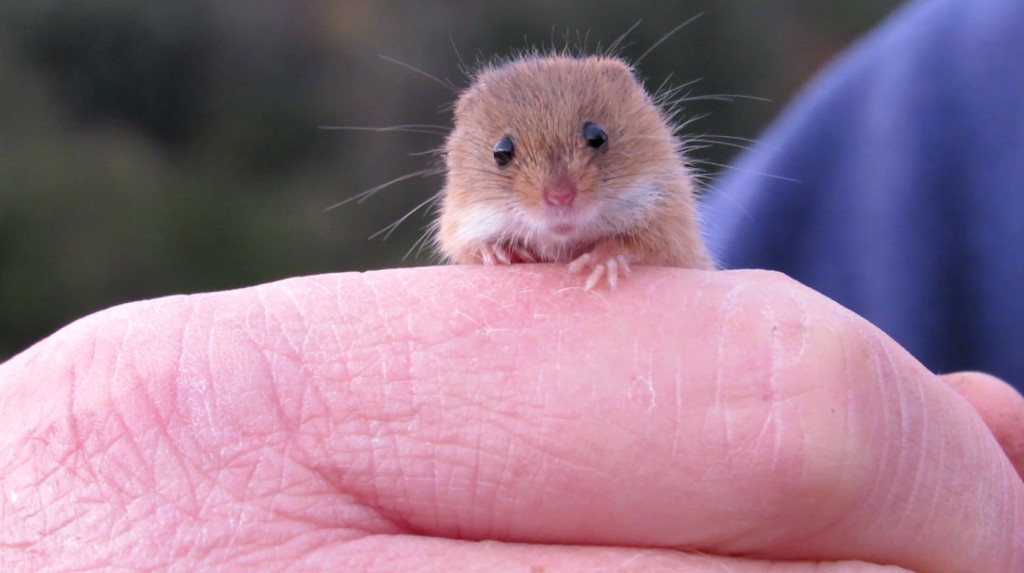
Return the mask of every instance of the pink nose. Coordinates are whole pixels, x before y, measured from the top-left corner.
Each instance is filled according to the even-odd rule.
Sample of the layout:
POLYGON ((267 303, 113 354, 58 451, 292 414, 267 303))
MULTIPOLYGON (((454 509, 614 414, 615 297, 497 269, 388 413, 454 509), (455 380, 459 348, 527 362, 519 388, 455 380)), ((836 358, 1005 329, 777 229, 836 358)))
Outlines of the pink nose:
POLYGON ((544 186, 543 191, 543 199, 545 204, 556 207, 567 207, 572 205, 578 192, 577 187, 564 175, 555 177, 544 186))

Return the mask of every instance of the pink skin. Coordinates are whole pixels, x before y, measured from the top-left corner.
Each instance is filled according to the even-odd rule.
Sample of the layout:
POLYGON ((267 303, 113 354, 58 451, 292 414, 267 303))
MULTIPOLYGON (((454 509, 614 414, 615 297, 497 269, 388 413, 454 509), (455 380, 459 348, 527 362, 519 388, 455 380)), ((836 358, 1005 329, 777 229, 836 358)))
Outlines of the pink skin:
MULTIPOLYGON (((84 569, 111 566, 140 570, 222 569, 385 571, 664 571, 756 573, 916 571, 933 573, 1024 571, 1024 485, 983 421, 1024 412, 1021 401, 977 399, 999 381, 963 373, 957 385, 967 401, 878 330, 834 303, 780 275, 762 272, 708 272, 642 267, 616 293, 584 291, 560 264, 489 268, 464 266, 305 277, 236 291, 159 299, 111 308, 74 323, 0 366, 0 571, 84 569)), ((1020 423, 1003 427, 1004 434, 1024 436, 1020 423)))
POLYGON ((1024 397, 1012 387, 1003 381, 983 373, 971 372, 960 372, 940 377, 977 409, 1000 445, 1014 464, 1017 472, 1024 478, 1024 397))

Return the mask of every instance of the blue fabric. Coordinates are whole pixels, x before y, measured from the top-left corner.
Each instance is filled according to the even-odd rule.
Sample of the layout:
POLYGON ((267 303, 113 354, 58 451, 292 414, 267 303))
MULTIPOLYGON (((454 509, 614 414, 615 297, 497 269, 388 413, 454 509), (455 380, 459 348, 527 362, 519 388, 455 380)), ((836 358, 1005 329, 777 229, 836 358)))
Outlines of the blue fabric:
POLYGON ((910 3, 831 65, 794 102, 759 141, 756 152, 747 152, 714 187, 720 192, 708 198, 704 216, 709 245, 723 268, 768 268, 782 271, 869 319, 934 371, 983 370, 1024 389, 1024 2, 1020 0, 925 0, 910 3))

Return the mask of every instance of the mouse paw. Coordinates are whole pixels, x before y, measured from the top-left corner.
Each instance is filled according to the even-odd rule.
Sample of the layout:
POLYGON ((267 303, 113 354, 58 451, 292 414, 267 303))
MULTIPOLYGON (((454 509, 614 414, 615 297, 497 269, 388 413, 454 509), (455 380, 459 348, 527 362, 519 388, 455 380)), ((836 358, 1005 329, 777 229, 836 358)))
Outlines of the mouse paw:
POLYGON ((619 279, 631 275, 631 270, 626 256, 618 250, 599 247, 578 257, 569 264, 567 269, 570 274, 579 274, 586 269, 590 270, 584 285, 585 291, 593 290, 605 277, 611 290, 616 290, 619 279))
POLYGON ((511 259, 508 250, 497 245, 489 244, 483 244, 479 249, 479 255, 484 265, 488 266, 507 265, 511 263, 511 259))
POLYGON ((529 251, 522 247, 517 245, 499 245, 490 243, 482 245, 479 249, 479 255, 484 265, 488 266, 509 265, 518 262, 524 262, 529 263, 536 262, 534 257, 529 251))

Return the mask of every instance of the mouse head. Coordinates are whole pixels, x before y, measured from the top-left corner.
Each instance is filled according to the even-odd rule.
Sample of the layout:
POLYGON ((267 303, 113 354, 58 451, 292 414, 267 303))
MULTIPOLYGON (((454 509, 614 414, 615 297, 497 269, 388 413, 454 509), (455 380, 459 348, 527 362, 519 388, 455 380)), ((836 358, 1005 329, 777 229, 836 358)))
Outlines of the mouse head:
POLYGON ((480 70, 471 86, 460 95, 455 107, 455 126, 445 145, 447 177, 441 220, 468 241, 482 239, 501 242, 577 242, 622 231, 655 206, 661 179, 679 176, 682 166, 677 143, 665 116, 637 80, 631 68, 619 59, 605 56, 576 57, 531 55, 480 70))

